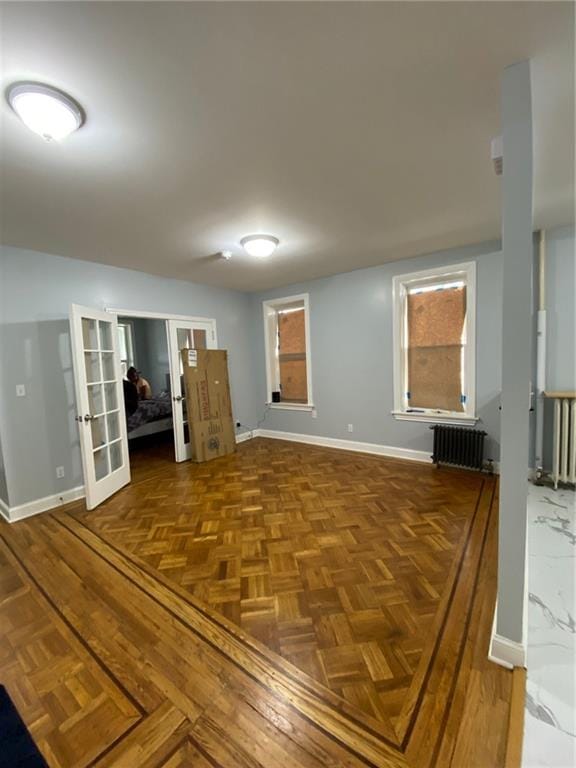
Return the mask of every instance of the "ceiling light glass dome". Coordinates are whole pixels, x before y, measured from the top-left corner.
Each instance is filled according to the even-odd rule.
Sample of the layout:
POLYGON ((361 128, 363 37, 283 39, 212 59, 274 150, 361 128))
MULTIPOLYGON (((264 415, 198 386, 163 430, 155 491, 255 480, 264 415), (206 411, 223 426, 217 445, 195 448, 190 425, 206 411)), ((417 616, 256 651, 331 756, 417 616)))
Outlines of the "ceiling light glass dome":
POLYGON ((257 234, 255 235, 250 235, 242 238, 241 243, 242 246, 249 255, 259 258, 264 258, 269 256, 275 251, 279 244, 278 238, 270 235, 257 234))
POLYGON ((82 109, 70 96, 54 88, 43 84, 22 82, 13 84, 8 90, 7 97, 12 108, 28 128, 39 135, 47 141, 64 139, 84 123, 84 115, 82 109))

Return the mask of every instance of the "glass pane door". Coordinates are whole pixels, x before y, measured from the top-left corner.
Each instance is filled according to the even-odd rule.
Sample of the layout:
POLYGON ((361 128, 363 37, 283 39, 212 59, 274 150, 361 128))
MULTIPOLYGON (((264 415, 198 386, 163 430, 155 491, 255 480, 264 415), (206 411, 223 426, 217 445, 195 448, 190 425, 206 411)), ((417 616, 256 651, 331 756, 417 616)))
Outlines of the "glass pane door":
POLYGON ((180 352, 184 349, 204 349, 216 347, 216 340, 215 325, 213 321, 169 321, 169 339, 173 409, 173 420, 174 424, 176 461, 183 461, 190 458, 191 454, 190 438, 186 403, 183 365, 180 352))
POLYGON ((93 508, 118 490, 130 480, 125 416, 123 406, 122 380, 120 370, 116 316, 93 309, 72 305, 70 316, 77 412, 85 483, 87 508, 93 508))

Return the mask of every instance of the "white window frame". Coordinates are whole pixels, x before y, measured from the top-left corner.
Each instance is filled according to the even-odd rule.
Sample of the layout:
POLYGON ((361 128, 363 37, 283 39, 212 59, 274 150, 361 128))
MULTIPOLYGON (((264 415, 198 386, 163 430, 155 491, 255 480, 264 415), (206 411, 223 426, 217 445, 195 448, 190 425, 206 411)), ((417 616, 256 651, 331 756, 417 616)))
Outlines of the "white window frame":
POLYGON ((440 267, 397 276, 393 277, 393 329, 394 405, 393 416, 398 420, 448 424, 473 425, 478 421, 476 411, 476 262, 470 262, 440 267), (406 396, 407 389, 408 361, 407 294, 408 290, 438 283, 449 283, 464 280, 466 287, 466 307, 465 334, 466 342, 463 348, 464 394, 466 398, 463 412, 456 412, 432 409, 417 409, 417 412, 410 411, 406 396))
POLYGON ((314 409, 313 399, 310 333, 309 310, 309 294, 302 294, 263 301, 263 313, 265 344, 266 382, 267 387, 266 404, 273 409, 300 411, 310 411, 314 409), (307 389, 307 403, 272 403, 272 391, 276 391, 279 387, 279 367, 277 355, 276 336, 274 330, 277 326, 277 314, 279 310, 286 309, 296 303, 302 303, 304 308, 306 355, 307 389))
MULTIPOLYGON (((130 320, 126 322, 117 322, 118 328, 123 327, 127 328, 128 331, 125 336, 127 349, 128 358, 126 360, 126 371, 122 370, 123 379, 124 377, 125 379, 127 370, 132 366, 136 365, 134 346, 134 331, 133 324, 130 320)), ((121 369, 123 366, 124 360, 120 358, 121 369)))

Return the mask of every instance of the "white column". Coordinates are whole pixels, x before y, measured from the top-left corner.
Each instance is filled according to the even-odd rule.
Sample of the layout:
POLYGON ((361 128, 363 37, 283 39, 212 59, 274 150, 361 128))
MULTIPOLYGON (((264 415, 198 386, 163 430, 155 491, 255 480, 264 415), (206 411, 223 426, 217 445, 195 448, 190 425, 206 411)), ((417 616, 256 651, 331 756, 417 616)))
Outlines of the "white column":
POLYGON ((508 67, 503 74, 501 93, 501 107, 503 143, 502 217, 503 283, 501 458, 499 540, 497 635, 514 643, 523 644, 525 636, 525 593, 527 585, 526 564, 528 447, 529 443, 529 407, 532 364, 532 297, 533 237, 532 212, 533 184, 533 150, 530 61, 525 61, 508 67))

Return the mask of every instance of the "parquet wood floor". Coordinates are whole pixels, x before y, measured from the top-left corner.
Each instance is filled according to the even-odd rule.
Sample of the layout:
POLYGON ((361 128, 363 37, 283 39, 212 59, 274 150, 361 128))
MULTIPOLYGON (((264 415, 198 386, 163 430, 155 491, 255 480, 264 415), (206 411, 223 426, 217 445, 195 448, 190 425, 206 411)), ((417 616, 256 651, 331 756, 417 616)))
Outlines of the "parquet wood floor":
POLYGON ((206 465, 190 475, 164 474, 81 519, 121 549, 130 552, 305 673, 393 731, 410 699, 410 687, 420 667, 426 665, 433 648, 434 627, 441 621, 485 481, 478 474, 442 472, 421 466, 415 483, 414 466, 317 448, 260 440, 252 449, 217 466, 206 465))
POLYGON ((170 465, 159 455, 138 466, 133 484, 90 513, 81 503, 0 529, 0 620, 3 636, 0 675, 51 766, 299 766, 496 768, 504 766, 513 674, 486 661, 495 594, 496 522, 495 481, 491 477, 325 449, 258 439, 241 445, 237 454, 202 465, 170 465))

